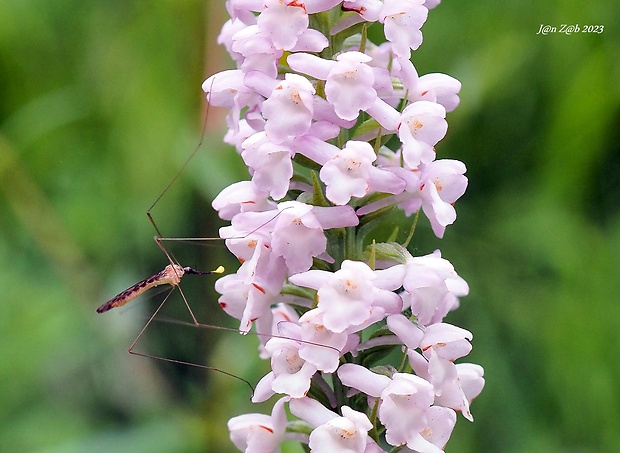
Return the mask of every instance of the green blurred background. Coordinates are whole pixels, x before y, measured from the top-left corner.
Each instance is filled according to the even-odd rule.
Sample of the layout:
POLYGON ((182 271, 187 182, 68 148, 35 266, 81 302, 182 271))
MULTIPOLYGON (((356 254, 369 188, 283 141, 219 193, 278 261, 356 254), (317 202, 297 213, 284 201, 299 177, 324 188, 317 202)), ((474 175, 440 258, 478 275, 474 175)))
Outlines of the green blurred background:
MULTIPOLYGON (((167 262, 155 243, 145 213, 200 140, 205 108, 200 86, 206 75, 231 66, 214 38, 226 17, 222 1, 155 1, 0 0, 0 335, 0 452, 208 452, 233 451, 225 425, 229 417, 246 412, 269 412, 269 406, 253 407, 246 384, 219 374, 132 356, 125 352, 162 296, 146 297, 128 307, 97 316, 94 308, 132 283, 160 270, 167 262)), ((413 59, 420 73, 445 72, 462 80, 461 106, 449 116, 449 135, 438 147, 439 156, 462 159, 468 166, 469 190, 457 206, 459 217, 442 242, 433 238, 424 220, 413 242, 418 254, 439 248, 471 285, 471 294, 448 320, 471 330, 476 335, 470 361, 484 365, 488 386, 472 407, 476 421, 472 424, 460 418, 447 452, 614 452, 620 443, 620 280, 619 151, 620 13, 615 2, 565 0, 538 2, 448 1, 433 10, 423 30, 425 42, 413 59), (541 24, 560 24, 605 25, 604 34, 536 35, 541 24)), ((152 213, 165 236, 216 236, 219 224, 209 203, 222 187, 245 176, 237 156, 218 144, 223 133, 222 111, 210 110, 206 143, 152 213)), ((269 369, 255 358, 256 338, 157 321, 138 345, 139 351, 221 367, 255 382, 269 369)), ((220 315, 210 277, 186 277, 185 291, 201 322, 235 326, 220 315)), ((178 244, 171 248, 181 263, 206 270, 220 263, 236 269, 222 246, 199 247, 178 244)), ((190 320, 180 298, 175 293, 164 316, 190 320)))

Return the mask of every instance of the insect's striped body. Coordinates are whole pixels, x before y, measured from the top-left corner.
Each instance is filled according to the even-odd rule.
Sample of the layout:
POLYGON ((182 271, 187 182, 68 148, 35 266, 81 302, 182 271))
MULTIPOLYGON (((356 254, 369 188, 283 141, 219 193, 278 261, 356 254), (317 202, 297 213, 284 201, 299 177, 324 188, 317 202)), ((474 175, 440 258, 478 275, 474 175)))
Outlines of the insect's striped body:
POLYGON ((169 264, 165 269, 158 273, 137 283, 119 294, 102 305, 96 310, 99 314, 116 307, 124 305, 143 293, 150 289, 164 284, 168 284, 174 287, 179 285, 181 278, 184 274, 199 274, 197 275, 216 273, 223 271, 219 269, 212 272, 206 272, 198 271, 189 267, 185 267, 175 264, 169 264))

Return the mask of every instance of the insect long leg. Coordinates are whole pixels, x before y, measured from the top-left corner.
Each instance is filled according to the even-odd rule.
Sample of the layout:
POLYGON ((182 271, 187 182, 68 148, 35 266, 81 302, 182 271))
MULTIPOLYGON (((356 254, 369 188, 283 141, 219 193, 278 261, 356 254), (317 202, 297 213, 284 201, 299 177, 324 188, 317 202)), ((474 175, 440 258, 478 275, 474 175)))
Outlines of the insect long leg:
MULTIPOLYGON (((291 338, 283 335, 279 335, 271 333, 251 332, 254 335, 258 337, 264 337, 270 339, 274 338, 295 341, 303 344, 325 348, 340 352, 340 350, 333 346, 311 341, 291 338)), ((184 321, 176 319, 161 319, 159 320, 169 323, 204 329, 213 329, 239 333, 238 329, 222 326, 216 326, 198 323, 197 325, 184 321)), ((197 365, 195 366, 205 367, 201 365, 197 365)), ((206 367, 210 369, 212 368, 206 367)))
POLYGON ((198 368, 217 372, 231 377, 241 381, 248 385, 252 393, 250 399, 254 396, 255 387, 247 380, 239 376, 221 369, 191 362, 173 359, 155 355, 150 354, 146 354, 130 350, 129 352, 130 354, 147 358, 159 360, 166 362, 171 363, 187 366, 190 366, 198 368))
MULTIPOLYGON (((172 265, 179 280, 182 277, 183 273, 176 270, 176 265, 180 265, 173 258, 163 245, 161 241, 163 236, 152 216, 151 212, 154 208, 169 190, 186 168, 201 148, 205 135, 209 113, 210 104, 208 102, 202 128, 202 130, 199 141, 195 148, 185 161, 181 167, 147 210, 146 215, 157 234, 154 239, 169 261, 170 265, 172 265)), ((176 285, 179 289, 185 304, 191 316, 194 323, 199 324, 181 289, 176 283, 176 285)), ((208 274, 213 272, 204 272, 196 271, 190 268, 186 268, 185 273, 202 274, 208 274), (192 272, 188 272, 187 269, 191 269, 192 272)))
MULTIPOLYGON (((189 312, 192 319, 195 324, 198 324, 196 317, 189 304, 182 290, 177 283, 176 287, 179 291, 181 295, 185 305, 189 312)), ((161 242, 160 237, 156 237, 155 240, 158 245, 167 257, 172 264, 174 264, 170 256, 165 248, 161 242)), ((179 275, 181 271, 177 271, 175 267, 175 271, 180 278, 183 274, 179 275)), ((205 274, 205 272, 194 271, 193 273, 200 274, 205 274)), ((190 269, 192 268, 187 268, 190 269)))
POLYGON ((146 323, 140 331, 137 336, 132 343, 128 350, 129 354, 139 355, 143 355, 134 352, 133 350, 136 345, 148 327, 162 308, 174 290, 174 288, 172 288, 165 297, 159 305, 153 314, 151 315, 146 323))
MULTIPOLYGON (((133 350, 146 330, 156 317, 172 293, 176 289, 173 287, 168 293, 152 315, 149 318, 129 348, 128 353, 137 356, 159 360, 166 362, 195 367, 207 370, 215 371, 234 378, 243 382, 249 386, 253 395, 255 390, 249 381, 234 374, 218 368, 186 361, 168 358, 161 356, 143 353, 133 350)), ((192 314, 193 320, 193 324, 182 322, 178 322, 186 325, 201 326, 193 315, 193 314, 185 297, 180 288, 181 287, 175 286, 179 290, 184 300, 186 305, 192 314)), ((197 273, 201 273, 203 272, 195 271, 197 273)))
MULTIPOLYGON (((185 161, 181 167, 152 204, 147 211, 147 216, 155 229, 159 237, 163 236, 159 230, 152 217, 151 212, 153 209, 185 170, 189 163, 191 161, 201 148, 203 143, 207 127, 207 122, 209 114, 210 104, 208 101, 199 142, 195 148, 185 161)), ((206 99, 210 101, 210 92, 206 99)), ((212 90, 213 81, 211 88, 212 90)))
POLYGON ((217 238, 195 237, 158 237, 159 241, 164 242, 164 241, 171 242, 185 242, 189 243, 202 242, 219 241, 223 241, 227 239, 244 239, 252 235, 276 219, 285 211, 293 207, 285 207, 277 212, 270 218, 252 230, 247 232, 242 236, 233 237, 227 238, 217 238))
POLYGON ((193 363, 183 360, 179 360, 161 356, 139 352, 137 346, 142 339, 153 322, 161 317, 164 304, 168 301, 174 290, 178 289, 182 299, 191 317, 191 322, 183 322, 184 325, 196 327, 207 327, 207 324, 200 324, 185 295, 179 284, 182 276, 187 273, 198 275, 223 272, 223 267, 211 272, 204 272, 188 267, 182 267, 172 253, 164 246, 163 242, 170 239, 165 238, 155 221, 152 212, 156 206, 168 192, 188 166, 190 162, 200 150, 204 141, 209 109, 208 103, 202 127, 201 137, 199 142, 180 168, 167 184, 148 209, 146 214, 156 233, 155 242, 166 257, 169 263, 164 270, 135 284, 100 306, 97 311, 102 313, 116 307, 122 306, 153 287, 166 284, 170 284, 172 288, 149 317, 128 349, 130 354, 193 367, 216 371, 244 382, 254 393, 254 389, 250 382, 230 372, 206 365, 193 363))

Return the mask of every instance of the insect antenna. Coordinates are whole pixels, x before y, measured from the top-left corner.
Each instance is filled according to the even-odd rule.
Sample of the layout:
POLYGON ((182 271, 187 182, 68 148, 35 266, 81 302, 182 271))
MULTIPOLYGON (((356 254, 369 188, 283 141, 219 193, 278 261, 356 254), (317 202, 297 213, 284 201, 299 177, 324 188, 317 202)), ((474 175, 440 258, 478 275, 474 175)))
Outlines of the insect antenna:
MULTIPOLYGON (((199 142, 176 173, 149 207, 146 214, 156 233, 154 240, 169 262, 170 266, 177 277, 177 282, 160 303, 142 328, 127 351, 133 355, 149 358, 171 363, 214 371, 232 377, 245 383, 251 390, 253 396, 254 388, 249 381, 237 375, 219 368, 193 362, 140 352, 135 350, 136 346, 147 330, 160 313, 164 305, 175 290, 178 290, 191 317, 191 322, 178 321, 179 324, 197 327, 202 326, 206 328, 207 324, 200 324, 183 291, 178 282, 184 274, 202 275, 216 273, 222 273, 224 270, 222 266, 213 271, 206 272, 187 267, 181 267, 180 263, 168 249, 164 246, 163 241, 170 240, 165 237, 155 221, 152 212, 157 205, 176 182, 202 147, 206 133, 210 106, 207 104, 199 142)), ((210 326, 216 329, 220 326, 210 326)), ((193 239, 191 242, 196 243, 193 239)))
POLYGON ((165 187, 148 209, 146 214, 157 233, 159 237, 163 236, 154 221, 151 212, 154 208, 169 190, 179 177, 185 170, 191 161, 201 148, 203 143, 206 132, 210 106, 209 102, 207 102, 207 106, 203 122, 199 141, 195 148, 185 161, 181 167, 165 187))

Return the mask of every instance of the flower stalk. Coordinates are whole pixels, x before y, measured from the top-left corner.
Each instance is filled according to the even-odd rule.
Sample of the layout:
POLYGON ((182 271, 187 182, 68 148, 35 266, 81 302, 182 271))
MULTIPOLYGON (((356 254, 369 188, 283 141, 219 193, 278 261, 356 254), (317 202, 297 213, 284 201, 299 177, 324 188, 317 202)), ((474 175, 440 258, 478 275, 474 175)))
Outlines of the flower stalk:
POLYGON ((210 104, 229 108, 225 141, 234 146, 247 166, 251 180, 231 184, 212 202, 220 217, 232 222, 219 233, 242 264, 237 272, 217 280, 220 306, 240 322, 240 332, 271 332, 272 337, 261 340, 259 353, 271 362, 272 371, 259 382, 252 400, 259 403, 279 394, 271 414, 246 414, 232 418, 228 425, 233 444, 243 452, 278 452, 283 440, 301 441, 308 452, 380 452, 385 451, 442 452, 460 413, 471 421, 470 404, 485 385, 481 366, 454 362, 470 353, 472 333, 443 321, 470 288, 438 250, 426 256, 413 256, 407 249, 422 211, 439 239, 456 219, 455 203, 467 189, 466 166, 460 161, 437 158, 436 145, 447 133, 446 113, 458 107, 460 82, 445 74, 418 75, 410 56, 423 42, 420 29, 438 0, 229 0, 225 3, 232 18, 224 25, 218 41, 226 47, 238 68, 210 76, 202 85, 210 104), (387 223, 394 209, 414 218, 405 244, 370 236, 376 224, 387 223), (375 44, 369 37, 368 27, 381 27, 387 42, 375 44), (287 420, 286 406, 296 419, 287 420))

